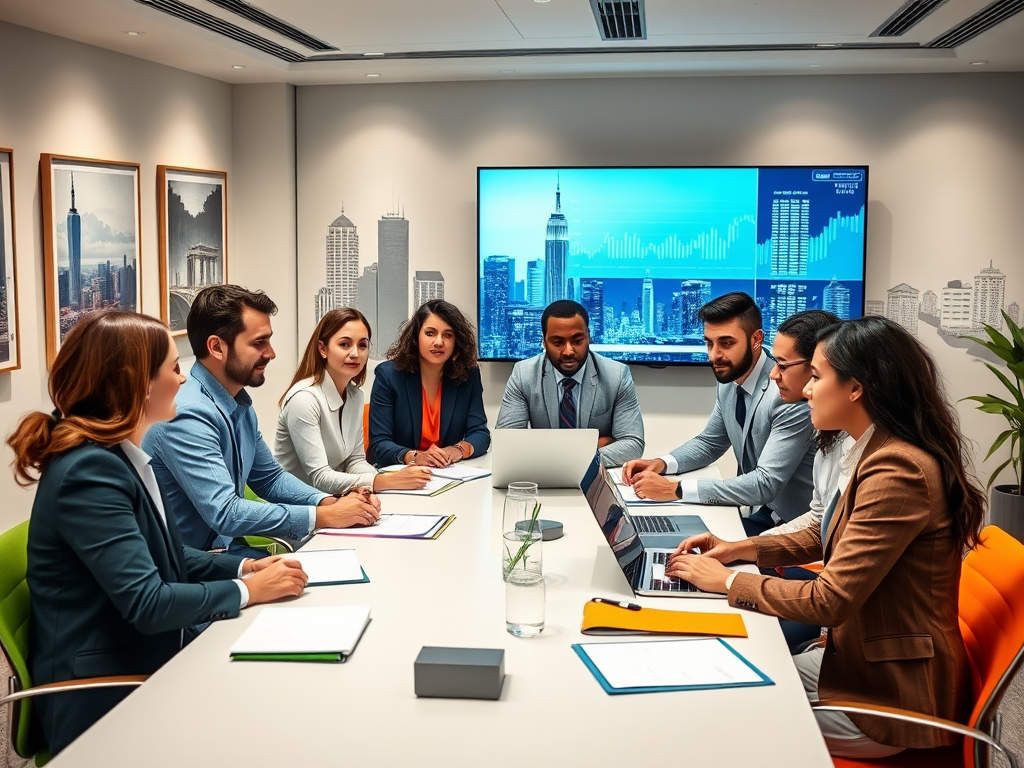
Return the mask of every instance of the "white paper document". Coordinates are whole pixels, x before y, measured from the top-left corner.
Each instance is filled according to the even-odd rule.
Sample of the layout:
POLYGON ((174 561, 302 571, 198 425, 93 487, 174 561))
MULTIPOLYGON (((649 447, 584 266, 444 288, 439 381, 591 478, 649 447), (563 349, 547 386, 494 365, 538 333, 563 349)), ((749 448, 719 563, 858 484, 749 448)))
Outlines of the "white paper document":
MULTIPOLYGON (((441 468, 430 468, 432 475, 436 478, 441 477, 455 480, 468 481, 490 476, 491 472, 489 469, 466 465, 455 464, 450 466, 441 468)), ((396 472, 404 469, 406 465, 398 464, 386 466, 378 471, 381 473, 396 472)))
MULTIPOLYGON (((620 493, 624 502, 629 505, 636 504, 660 505, 669 504, 683 504, 683 500, 675 499, 661 501, 638 497, 633 487, 624 484, 622 478, 622 467, 608 468, 608 470, 620 493)), ((677 482, 684 477, 699 479, 720 479, 720 474, 715 467, 707 467, 678 475, 665 475, 666 479, 677 482)))
POLYGON ((455 480, 435 474, 422 489, 389 489, 376 492, 381 495, 390 494, 424 496, 431 496, 442 492, 461 483, 461 480, 455 480))
POLYGON ((729 646, 714 638, 686 640, 589 644, 580 646, 613 689, 632 688, 694 686, 711 687, 761 683, 763 679, 750 665, 730 650, 729 646))
POLYGON ((370 606, 280 607, 269 606, 264 608, 252 623, 230 649, 231 654, 256 654, 351 653, 369 621, 370 606))
POLYGON ((318 533, 338 535, 369 536, 413 537, 424 536, 432 532, 448 519, 447 515, 382 514, 377 523, 371 526, 352 528, 327 528, 319 529, 318 533))
POLYGON ((315 586, 319 584, 334 584, 342 582, 358 582, 365 578, 355 550, 351 549, 337 549, 333 550, 302 551, 285 555, 285 558, 299 561, 308 578, 307 586, 315 586))

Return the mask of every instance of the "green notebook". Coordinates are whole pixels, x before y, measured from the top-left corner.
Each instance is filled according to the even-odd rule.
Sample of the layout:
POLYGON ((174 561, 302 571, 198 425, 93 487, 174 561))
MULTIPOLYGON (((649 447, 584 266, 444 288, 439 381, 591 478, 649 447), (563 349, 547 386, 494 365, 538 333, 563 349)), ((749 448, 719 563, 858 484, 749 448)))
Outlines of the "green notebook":
POLYGON ((282 606, 265 606, 231 648, 229 653, 233 660, 250 661, 344 662, 353 652, 370 620, 370 607, 345 605, 314 607, 282 606))

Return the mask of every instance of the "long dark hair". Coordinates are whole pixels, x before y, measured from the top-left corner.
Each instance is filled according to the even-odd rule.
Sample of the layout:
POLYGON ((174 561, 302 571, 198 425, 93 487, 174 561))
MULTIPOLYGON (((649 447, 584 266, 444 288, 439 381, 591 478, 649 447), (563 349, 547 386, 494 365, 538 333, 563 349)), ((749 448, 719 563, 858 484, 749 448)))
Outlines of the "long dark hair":
POLYGON ((50 397, 56 409, 52 415, 37 411, 25 415, 7 441, 15 453, 14 469, 16 482, 23 486, 31 485, 54 457, 89 441, 110 447, 131 436, 144 419, 149 386, 167 357, 171 343, 167 327, 155 318, 127 311, 103 310, 87 313, 68 334, 54 362, 49 378, 50 397))
POLYGON ((947 399, 936 364, 924 347, 900 325, 880 316, 869 316, 824 328, 819 337, 822 352, 841 380, 856 379, 863 387, 865 408, 877 427, 928 452, 939 461, 958 545, 963 549, 976 547, 985 512, 985 497, 970 469, 970 448, 960 430, 957 414, 947 399))
MULTIPOLYGON (((293 386, 299 382, 312 377, 314 384, 320 384, 324 379, 326 371, 326 359, 319 354, 319 342, 328 347, 330 341, 347 322, 356 321, 360 322, 366 327, 368 339, 372 339, 372 331, 366 317, 356 308, 342 308, 328 311, 324 314, 311 335, 290 385, 279 402, 279 406, 283 404, 284 398, 293 386)), ((352 378, 352 383, 359 387, 364 383, 366 376, 366 365, 352 378)))
POLYGON ((408 373, 418 373, 420 369, 418 340, 421 329, 430 314, 435 314, 443 320, 451 327, 454 334, 454 351, 445 364, 442 374, 459 383, 466 381, 470 370, 478 366, 476 336, 472 325, 461 311, 454 305, 442 299, 436 299, 424 303, 402 327, 396 340, 387 351, 386 357, 393 361, 395 369, 408 373))

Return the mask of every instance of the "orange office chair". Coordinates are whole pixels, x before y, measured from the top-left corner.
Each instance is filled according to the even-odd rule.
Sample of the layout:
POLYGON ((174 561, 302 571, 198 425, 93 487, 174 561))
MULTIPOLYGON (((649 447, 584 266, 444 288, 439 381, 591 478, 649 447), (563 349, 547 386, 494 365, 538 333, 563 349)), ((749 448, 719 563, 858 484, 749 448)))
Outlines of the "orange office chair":
POLYGON ((971 671, 975 702, 968 726, 899 709, 839 700, 826 700, 811 705, 813 709, 869 714, 932 726, 967 736, 962 747, 909 750, 889 758, 874 760, 833 759, 836 768, 983 768, 990 763, 990 747, 1002 753, 1011 767, 1016 768, 1016 760, 991 735, 996 714, 1005 692, 1022 667, 1024 650, 1024 545, 994 525, 982 530, 980 545, 968 554, 963 563, 959 599, 959 620, 971 671))

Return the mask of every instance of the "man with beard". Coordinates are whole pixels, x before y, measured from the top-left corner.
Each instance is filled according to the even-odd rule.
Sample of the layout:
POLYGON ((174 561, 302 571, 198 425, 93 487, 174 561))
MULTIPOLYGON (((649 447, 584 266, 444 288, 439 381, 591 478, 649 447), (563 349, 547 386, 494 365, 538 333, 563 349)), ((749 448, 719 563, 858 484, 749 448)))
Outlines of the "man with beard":
POLYGON ((704 337, 717 386, 716 406, 704 431, 664 457, 628 462, 623 469, 623 480, 634 487, 639 497, 655 500, 681 499, 687 503, 749 506, 753 511, 743 522, 748 537, 807 513, 812 495, 812 468, 815 451, 813 430, 806 401, 786 403, 770 375, 774 364, 762 347, 764 336, 761 313, 753 299, 745 293, 735 291, 708 302, 697 313, 704 326, 704 337), (661 475, 683 473, 707 466, 720 458, 731 445, 740 471, 737 477, 723 480, 683 478, 676 482, 661 475))
POLYGON ((627 366, 589 351, 589 318, 586 309, 574 300, 560 300, 552 303, 544 311, 541 318, 544 352, 532 358, 516 363, 505 389, 495 428, 525 428, 544 429, 567 428, 596 428, 599 432, 598 446, 603 466, 617 466, 643 455, 644 441, 642 415, 631 375, 627 366))
POLYGON ((232 284, 205 288, 197 294, 187 320, 188 337, 196 360, 176 399, 177 416, 148 430, 142 446, 149 455, 167 510, 173 514, 185 544, 203 550, 224 546, 234 552, 254 556, 236 537, 260 534, 279 537, 297 543, 320 527, 344 527, 373 524, 379 517, 379 500, 366 489, 359 489, 340 499, 308 486, 287 472, 275 461, 259 430, 247 386, 258 387, 264 383, 266 366, 276 356, 270 341, 272 334, 270 317, 278 308, 262 291, 252 292, 232 284), (268 503, 245 499, 245 485, 268 503))

